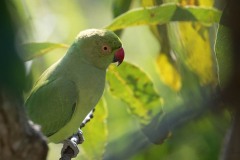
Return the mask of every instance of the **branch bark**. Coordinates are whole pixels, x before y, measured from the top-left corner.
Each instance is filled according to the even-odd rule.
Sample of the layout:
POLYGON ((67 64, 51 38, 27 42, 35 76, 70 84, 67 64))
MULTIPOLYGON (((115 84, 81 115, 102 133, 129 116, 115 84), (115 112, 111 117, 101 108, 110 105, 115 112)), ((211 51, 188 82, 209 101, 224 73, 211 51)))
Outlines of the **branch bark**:
MULTIPOLYGON (((25 114, 24 109, 22 95, 22 90, 24 86, 25 79, 25 75, 24 64, 19 58, 15 49, 15 32, 13 24, 9 13, 7 4, 8 0, 2 0, 0 3, 0 12, 1 10, 0 18, 1 22, 0 37, 0 160, 41 160, 46 159, 47 153, 48 148, 46 142, 40 132, 34 129, 29 125, 28 120, 25 114)), ((15 16, 16 20, 18 18, 16 14, 15 16)))
POLYGON ((0 148, 0 159, 7 160, 7 159, 30 160, 41 160, 46 159, 48 147, 43 137, 39 131, 37 131, 30 126, 27 119, 25 115, 23 106, 19 97, 6 89, 1 88, 0 91, 0 148))
POLYGON ((240 87, 240 62, 239 64, 240 56, 240 48, 239 44, 240 38, 240 21, 234 16, 239 15, 240 15, 240 1, 238 0, 229 0, 227 5, 224 10, 220 23, 221 23, 229 27, 232 33, 233 55, 234 66, 233 67, 233 74, 231 78, 228 86, 223 90, 222 94, 222 98, 229 107, 230 105, 230 110, 232 111, 233 115, 233 120, 232 127, 230 130, 229 134, 226 135, 226 143, 223 147, 223 151, 222 160, 239 160, 240 158, 240 146, 239 148, 240 140, 240 99, 239 101, 240 93, 239 89, 240 87))

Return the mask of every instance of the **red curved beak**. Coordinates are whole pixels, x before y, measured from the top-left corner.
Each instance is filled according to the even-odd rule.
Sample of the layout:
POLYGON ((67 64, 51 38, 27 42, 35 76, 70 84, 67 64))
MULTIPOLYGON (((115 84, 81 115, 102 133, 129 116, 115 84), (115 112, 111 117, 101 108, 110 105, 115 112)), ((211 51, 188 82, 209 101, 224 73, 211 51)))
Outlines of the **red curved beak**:
POLYGON ((118 62, 118 66, 123 62, 124 58, 124 50, 122 47, 115 52, 113 62, 118 62))

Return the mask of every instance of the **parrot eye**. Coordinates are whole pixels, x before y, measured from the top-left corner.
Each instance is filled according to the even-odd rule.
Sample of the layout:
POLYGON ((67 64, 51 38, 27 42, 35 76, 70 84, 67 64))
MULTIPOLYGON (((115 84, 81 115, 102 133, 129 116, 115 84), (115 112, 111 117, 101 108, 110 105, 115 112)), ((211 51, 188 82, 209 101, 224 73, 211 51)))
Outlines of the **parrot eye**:
POLYGON ((102 47, 102 51, 105 53, 110 53, 111 52, 111 48, 107 45, 103 45, 102 47))
POLYGON ((105 50, 108 50, 108 48, 109 47, 105 46, 104 45, 103 50, 107 51, 105 50))

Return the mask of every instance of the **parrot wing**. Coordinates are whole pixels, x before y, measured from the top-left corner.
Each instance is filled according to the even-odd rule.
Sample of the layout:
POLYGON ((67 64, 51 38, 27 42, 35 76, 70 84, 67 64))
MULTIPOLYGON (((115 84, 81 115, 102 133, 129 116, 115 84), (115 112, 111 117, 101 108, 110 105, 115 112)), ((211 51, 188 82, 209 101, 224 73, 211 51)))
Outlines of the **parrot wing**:
POLYGON ((27 99, 26 104, 27 109, 29 117, 33 122, 41 125, 42 132, 48 137, 54 134, 60 129, 70 120, 75 109, 78 97, 78 93, 74 82, 65 78, 59 78, 54 80, 45 80, 37 89, 32 92, 31 96, 27 99))

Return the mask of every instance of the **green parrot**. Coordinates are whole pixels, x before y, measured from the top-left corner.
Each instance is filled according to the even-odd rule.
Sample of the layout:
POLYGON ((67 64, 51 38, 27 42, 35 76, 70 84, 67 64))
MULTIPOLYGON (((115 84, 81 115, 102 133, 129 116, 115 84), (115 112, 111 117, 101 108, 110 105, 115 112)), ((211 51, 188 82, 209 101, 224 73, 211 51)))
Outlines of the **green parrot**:
POLYGON ((118 62, 119 66, 124 58, 124 51, 120 40, 117 35, 110 31, 103 29, 89 29, 79 33, 79 34, 74 41, 63 58, 48 68, 40 77, 38 81, 37 81, 25 103, 28 116, 35 123, 40 125, 43 133, 48 139, 49 142, 60 143, 67 139, 77 132, 79 127, 86 117, 94 108, 103 94, 105 83, 106 71, 111 62, 118 62))

